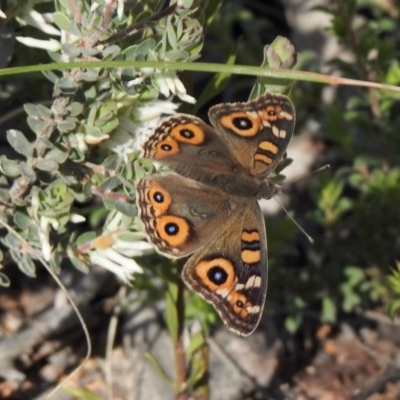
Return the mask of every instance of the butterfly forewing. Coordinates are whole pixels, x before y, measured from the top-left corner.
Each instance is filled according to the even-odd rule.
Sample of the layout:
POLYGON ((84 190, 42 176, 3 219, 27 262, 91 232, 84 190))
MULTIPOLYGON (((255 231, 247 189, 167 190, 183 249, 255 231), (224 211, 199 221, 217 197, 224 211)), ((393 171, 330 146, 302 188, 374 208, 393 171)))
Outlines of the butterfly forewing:
POLYGON ((215 225, 220 225, 226 220, 236 206, 235 202, 225 194, 214 188, 175 174, 168 174, 139 179, 137 186, 137 204, 140 218, 143 223, 144 229, 149 239, 156 247, 159 252, 174 257, 182 257, 192 253, 203 246, 209 241, 215 230, 215 225), (188 192, 196 201, 188 199, 188 192))

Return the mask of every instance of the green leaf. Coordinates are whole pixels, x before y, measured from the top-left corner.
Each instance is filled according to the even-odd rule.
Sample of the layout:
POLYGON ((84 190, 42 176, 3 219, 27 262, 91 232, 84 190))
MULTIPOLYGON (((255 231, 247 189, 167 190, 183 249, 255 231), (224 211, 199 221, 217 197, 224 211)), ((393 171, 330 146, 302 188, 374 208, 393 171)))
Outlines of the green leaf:
POLYGON ((20 211, 16 211, 13 218, 14 222, 18 227, 20 230, 24 230, 29 228, 35 224, 33 219, 28 215, 24 212, 20 211))
POLYGON ((400 310, 400 299, 395 299, 389 306, 388 313, 391 319, 394 319, 399 314, 400 310))
POLYGON ((102 400, 102 398, 97 396, 96 394, 89 390, 85 388, 77 388, 63 385, 63 389, 75 397, 84 400, 102 400))
POLYGON ((12 160, 7 159, 5 156, 0 156, 0 171, 5 175, 11 178, 15 178, 21 175, 21 173, 18 161, 12 160))
POLYGON ((41 104, 37 104, 36 107, 36 112, 38 117, 42 119, 48 119, 52 117, 52 111, 47 107, 41 104))
POLYGON ((48 262, 50 268, 54 273, 58 275, 61 271, 61 265, 63 258, 61 254, 59 252, 53 251, 50 256, 50 258, 48 262))
POLYGON ((19 164, 21 173, 27 177, 28 177, 31 182, 35 182, 37 178, 36 172, 35 171, 32 167, 31 165, 26 162, 22 162, 19 164))
POLYGON ((400 68, 399 63, 395 60, 393 60, 386 74, 385 83, 393 85, 399 85, 400 81, 400 68))
POLYGON ((115 208, 122 213, 128 216, 132 217, 136 217, 138 214, 138 212, 136 206, 128 203, 127 202, 117 201, 115 203, 115 208))
POLYGON ((88 231, 78 236, 78 237, 76 240, 75 244, 78 246, 85 244, 92 241, 93 240, 97 237, 96 232, 92 231, 88 231))
POLYGON ((322 313, 321 318, 323 322, 335 322, 337 318, 337 309, 336 305, 332 299, 332 298, 325 296, 322 300, 322 313))
POLYGON ((209 1, 206 3, 205 12, 204 10, 205 18, 205 27, 208 27, 212 22, 217 14, 223 3, 223 0, 212 0, 214 1, 209 1))
POLYGON ((41 72, 43 73, 43 74, 50 82, 55 83, 59 78, 59 76, 54 72, 49 70, 45 70, 41 72))
POLYGON ((44 158, 47 160, 52 160, 57 162, 57 164, 63 164, 68 158, 69 154, 68 150, 61 147, 54 146, 51 150, 47 152, 44 158))
POLYGON ((348 211, 353 207, 353 201, 349 200, 351 199, 344 198, 340 198, 335 208, 335 214, 337 219, 343 214, 348 211))
POLYGON ((185 352, 187 356, 188 357, 192 356, 195 352, 197 352, 200 348, 206 344, 203 332, 200 331, 193 335, 190 340, 190 343, 185 352))
POLYGON ((36 117, 30 116, 27 118, 27 122, 32 131, 36 133, 36 135, 41 136, 44 128, 45 128, 45 121, 36 117))
POLYGON ((10 287, 11 282, 10 281, 9 279, 4 273, 0 272, 0 286, 5 287, 10 287))
POLYGON ((189 388, 194 386, 198 384, 204 378, 208 368, 207 363, 202 359, 196 358, 192 361, 191 366, 191 373, 187 380, 186 385, 189 388))
POLYGON ((27 157, 28 158, 32 156, 33 154, 33 146, 27 139, 22 132, 17 130, 12 129, 7 131, 7 139, 10 144, 14 149, 17 152, 27 157))
POLYGON ((55 160, 41 158, 36 160, 36 166, 39 170, 53 172, 58 170, 58 164, 55 160))
POLYGON ((62 133, 66 133, 74 131, 77 125, 77 121, 72 118, 68 118, 64 120, 57 123, 57 127, 60 132, 62 133))
POLYGON ((90 264, 89 260, 86 262, 81 259, 77 258, 72 252, 71 254, 73 255, 69 255, 69 259, 70 261, 73 265, 76 268, 80 271, 84 273, 88 273, 90 268, 90 264))
POLYGON ((114 176, 112 177, 107 178, 101 183, 100 188, 101 190, 105 192, 109 191, 113 191, 118 188, 121 184, 121 181, 119 177, 118 176, 114 176))
POLYGON ((82 113, 84 108, 84 104, 80 103, 75 101, 70 104, 69 104, 68 108, 71 117, 76 117, 82 113))
POLYGON ((34 263, 30 256, 26 254, 23 254, 22 258, 18 261, 18 266, 22 272, 24 272, 27 276, 32 277, 36 277, 36 268, 34 263))
POLYGON ((78 88, 78 86, 77 82, 70 78, 68 78, 64 77, 57 80, 54 87, 54 95, 57 96, 62 94, 69 95, 73 95, 77 92, 78 88))
POLYGON ((73 59, 81 55, 82 53, 80 48, 76 47, 77 46, 71 43, 63 43, 62 46, 62 51, 67 55, 73 59))
POLYGON ((347 276, 346 285, 353 287, 357 285, 362 282, 365 278, 365 273, 363 269, 359 267, 353 266, 349 266, 345 268, 344 273, 347 276))
POLYGON ((301 314, 297 314, 293 316, 291 316, 286 318, 285 321, 284 326, 285 324, 285 329, 290 333, 295 333, 301 324, 301 323, 303 319, 301 314))
POLYGON ((167 35, 168 41, 172 49, 176 50, 178 46, 177 42, 177 39, 174 27, 171 22, 170 20, 169 23, 167 25, 166 33, 167 35))
POLYGON ((168 375, 166 372, 160 365, 153 355, 147 352, 145 354, 145 358, 147 359, 154 369, 163 379, 171 385, 173 385, 173 381, 168 375))
POLYGON ((69 30, 70 21, 68 17, 63 13, 59 12, 54 12, 52 15, 54 22, 61 30, 68 32, 69 30))
POLYGON ((344 285, 341 285, 341 289, 343 296, 343 301, 342 306, 344 310, 344 311, 349 312, 353 311, 357 305, 358 306, 361 302, 361 297, 356 293, 354 291, 352 287, 344 285))

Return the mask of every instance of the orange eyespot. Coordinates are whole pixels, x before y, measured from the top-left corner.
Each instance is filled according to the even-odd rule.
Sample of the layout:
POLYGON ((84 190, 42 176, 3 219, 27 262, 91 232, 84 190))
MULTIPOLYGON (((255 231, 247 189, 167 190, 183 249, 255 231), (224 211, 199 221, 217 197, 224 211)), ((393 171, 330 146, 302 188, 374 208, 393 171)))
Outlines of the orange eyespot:
POLYGON ((265 109, 263 113, 263 119, 265 119, 270 122, 273 122, 277 120, 278 118, 279 113, 282 109, 281 106, 276 105, 268 105, 265 109))
POLYGON ((156 216, 162 215, 166 213, 171 203, 171 197, 169 193, 157 182, 151 180, 151 186, 148 192, 148 198, 154 210, 156 216))
POLYGON ((170 138, 168 138, 156 144, 156 150, 154 155, 154 159, 158 160, 170 156, 179 152, 179 148, 178 143, 174 140, 170 138))
POLYGON ((235 292, 231 294, 230 305, 231 303, 234 312, 238 314, 243 318, 245 318, 248 314, 246 307, 248 305, 246 296, 240 293, 236 292, 235 292))
POLYGON ((252 137, 256 135, 259 131, 260 125, 260 120, 256 112, 235 112, 228 115, 222 116, 219 121, 222 126, 227 129, 242 137, 252 137))
POLYGON ((194 123, 187 123, 185 124, 180 124, 174 127, 171 131, 171 137, 172 137, 179 142, 188 143, 188 144, 197 145, 203 143, 204 139, 204 132, 199 126, 194 123))
POLYGON ((178 247, 176 246, 181 246, 186 243, 189 237, 190 233, 190 226, 187 221, 183 218, 168 215, 157 218, 156 223, 156 227, 159 237, 171 246, 178 247))
POLYGON ((209 289, 213 291, 226 289, 229 291, 232 289, 236 275, 234 269, 232 262, 224 258, 217 258, 207 261, 202 261, 197 264, 195 268, 198 276, 201 280, 209 289))

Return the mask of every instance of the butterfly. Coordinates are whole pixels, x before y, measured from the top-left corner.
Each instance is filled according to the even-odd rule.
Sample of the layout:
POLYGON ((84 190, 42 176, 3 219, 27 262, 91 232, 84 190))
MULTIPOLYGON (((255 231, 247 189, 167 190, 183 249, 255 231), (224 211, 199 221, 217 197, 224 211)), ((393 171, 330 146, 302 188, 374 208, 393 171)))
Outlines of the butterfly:
POLYGON ((193 115, 179 114, 165 118, 143 144, 143 157, 166 164, 171 172, 141 178, 136 185, 138 210, 146 235, 160 253, 177 259, 192 254, 182 269, 182 279, 189 288, 214 306, 226 326, 238 335, 247 336, 256 329, 262 315, 267 289, 267 248, 264 218, 258 203, 259 199, 268 199, 279 193, 279 187, 268 178, 283 158, 293 133, 295 122, 295 110, 287 96, 274 93, 266 93, 255 99, 241 103, 224 103, 213 106, 208 110, 211 126, 193 115))

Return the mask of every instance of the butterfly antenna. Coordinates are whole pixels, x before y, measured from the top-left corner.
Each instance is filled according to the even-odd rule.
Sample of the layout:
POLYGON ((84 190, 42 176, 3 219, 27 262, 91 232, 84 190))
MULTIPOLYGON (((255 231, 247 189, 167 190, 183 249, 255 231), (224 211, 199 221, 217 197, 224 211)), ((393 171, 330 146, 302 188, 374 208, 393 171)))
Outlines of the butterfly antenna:
POLYGON ((289 185, 297 182, 314 173, 322 171, 326 169, 330 168, 330 164, 327 164, 319 168, 305 173, 291 180, 287 181, 285 181, 285 185, 287 184, 289 185))
POLYGON ((288 210, 287 210, 279 199, 275 196, 274 195, 274 200, 279 204, 286 213, 288 216, 292 221, 307 238, 312 245, 314 243, 314 239, 300 226, 290 214, 288 210))

